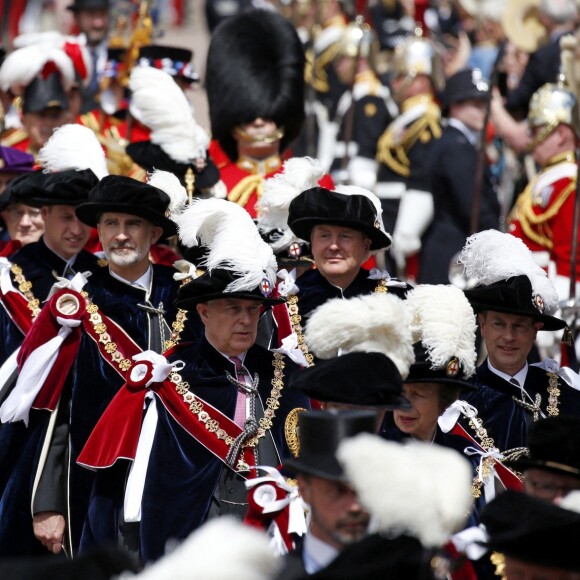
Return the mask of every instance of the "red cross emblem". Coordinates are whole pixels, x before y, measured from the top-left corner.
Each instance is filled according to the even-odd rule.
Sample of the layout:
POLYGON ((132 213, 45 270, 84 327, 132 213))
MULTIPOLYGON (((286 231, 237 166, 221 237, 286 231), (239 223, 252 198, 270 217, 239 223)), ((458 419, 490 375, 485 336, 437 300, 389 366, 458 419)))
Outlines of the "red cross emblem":
POLYGON ((460 368, 459 362, 457 358, 452 358, 449 362, 447 366, 446 371, 447 376, 453 377, 457 375, 458 375, 460 368))
POLYGON ((265 279, 263 279, 260 286, 261 293, 265 296, 269 296, 272 290, 271 291, 271 286, 269 280, 265 279))

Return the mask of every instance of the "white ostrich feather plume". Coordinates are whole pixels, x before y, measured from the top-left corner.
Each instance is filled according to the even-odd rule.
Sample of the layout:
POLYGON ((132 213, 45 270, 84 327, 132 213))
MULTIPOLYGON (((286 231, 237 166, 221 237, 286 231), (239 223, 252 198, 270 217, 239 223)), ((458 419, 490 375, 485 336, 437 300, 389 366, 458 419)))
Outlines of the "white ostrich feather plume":
POLYGON ((572 511, 580 513, 580 490, 575 490, 570 492, 560 501, 559 505, 563 508, 572 511))
POLYGON ((376 293, 352 298, 347 300, 338 298, 329 300, 314 311, 307 321, 304 336, 311 352, 320 359, 328 359, 351 352, 381 352, 393 361, 403 378, 408 375, 410 365, 414 362, 414 355, 410 323, 410 315, 401 299, 393 295, 376 293))
POLYGON ((188 163, 199 158, 205 159, 210 140, 208 135, 196 122, 191 104, 184 93, 169 73, 152 67, 138 66, 133 69, 130 77, 129 86, 131 93, 131 109, 135 111, 141 122, 151 129, 150 139, 152 143, 159 145, 168 156, 179 163, 188 163))
POLYGON ((298 239, 289 228, 287 223, 290 203, 303 191, 317 186, 319 180, 324 173, 318 160, 306 157, 288 159, 284 164, 283 171, 266 180, 264 184, 263 193, 258 206, 258 218, 257 223, 259 231, 266 232, 277 229, 284 231, 280 239, 271 244, 275 253, 287 247, 298 239))
POLYGON ((14 95, 21 95, 25 87, 29 85, 41 72, 45 64, 52 61, 60 72, 64 89, 69 90, 75 82, 75 73, 72 61, 62 49, 49 43, 27 45, 8 54, 0 68, 0 90, 5 91, 11 90, 14 95))
POLYGON ((469 302, 461 290, 451 285, 425 285, 416 286, 408 295, 404 303, 411 313, 411 327, 413 335, 413 342, 421 341, 428 353, 433 369, 443 369, 452 357, 458 358, 466 377, 471 376, 475 371, 476 356, 475 341, 477 323, 475 315, 469 302))
POLYGON ((226 290, 232 292, 255 289, 266 277, 273 289, 276 278, 277 264, 271 247, 263 241, 251 217, 243 208, 232 202, 222 199, 211 198, 207 199, 194 199, 192 205, 175 218, 180 239, 184 245, 190 247, 201 245, 209 248, 209 253, 199 266, 206 267, 211 272, 215 267, 238 273, 243 276, 229 284, 226 290))
POLYGON ((77 124, 68 124, 55 129, 52 135, 39 152, 38 157, 39 164, 43 167, 44 171, 52 173, 61 171, 91 169, 99 180, 108 174, 106 158, 104 151, 93 131, 87 127, 77 124))
POLYGON ((529 278, 534 292, 543 298, 546 314, 553 314, 558 306, 558 295, 552 283, 545 272, 535 261, 531 252, 521 240, 507 233, 502 233, 496 230, 485 230, 469 237, 459 256, 459 262, 464 265, 464 271, 467 278, 478 284, 486 285, 518 275, 525 275, 529 278))
POLYGON ((360 434, 341 442, 337 452, 337 457, 343 466, 348 480, 355 489, 361 502, 373 517, 378 532, 388 537, 396 537, 404 534, 417 538, 425 547, 434 548, 445 544, 453 533, 462 528, 472 505, 471 490, 472 471, 469 462, 454 450, 440 446, 417 442, 402 444, 384 440, 375 435, 360 434))
POLYGON ((193 578, 202 578, 206 580, 230 580, 234 577, 238 580, 268 580, 275 577, 281 566, 282 560, 274 554, 266 535, 231 518, 225 517, 210 520, 193 533, 172 552, 147 568, 136 576, 127 574, 122 575, 120 579, 136 578, 140 580, 189 580, 193 578), (224 550, 224 540, 227 544, 224 550))
POLYGON ((182 185, 177 177, 172 173, 166 171, 156 170, 148 175, 147 183, 152 186, 164 191, 170 198, 170 203, 168 207, 169 216, 172 220, 183 211, 188 201, 188 195, 186 190, 182 185))

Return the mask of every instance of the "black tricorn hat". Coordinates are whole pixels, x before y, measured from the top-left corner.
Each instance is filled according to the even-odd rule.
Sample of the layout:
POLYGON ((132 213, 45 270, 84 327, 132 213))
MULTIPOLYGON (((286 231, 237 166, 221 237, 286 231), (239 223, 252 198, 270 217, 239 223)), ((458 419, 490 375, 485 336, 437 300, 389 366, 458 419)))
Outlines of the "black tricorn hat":
POLYGON ((303 192, 292 201, 289 208, 288 224, 290 228, 297 237, 306 240, 310 240, 312 230, 314 226, 323 224, 345 226, 362 232, 371 239, 370 249, 374 251, 387 248, 391 245, 391 237, 383 230, 382 217, 377 212, 377 208, 370 198, 361 194, 347 194, 329 190, 322 187, 314 187, 303 192))
POLYGON ((282 297, 275 297, 270 295, 271 289, 265 277, 261 285, 250 290, 236 291, 227 291, 227 286, 242 276, 229 270, 214 268, 210 273, 206 271, 200 276, 179 287, 176 303, 177 307, 186 311, 195 309, 196 304, 224 298, 252 300, 269 305, 281 303, 286 300, 282 297), (262 287, 267 284, 268 288, 262 287))
POLYGON ((213 31, 208 51, 205 80, 208 99, 212 135, 231 159, 237 159, 237 145, 231 133, 236 126, 251 122, 258 118, 271 120, 284 130, 281 146, 281 152, 299 135, 304 118, 304 54, 301 42, 295 29, 290 22, 278 13, 264 10, 248 10, 223 20, 213 31))
POLYGON ((41 73, 25 88, 22 100, 23 113, 38 113, 50 108, 59 108, 65 110, 69 109, 69 102, 61 80, 60 73, 54 72, 45 77, 41 73))
POLYGON ((488 98, 489 92, 489 86, 479 69, 464 69, 451 76, 446 82, 442 97, 442 102, 445 107, 449 107, 450 104, 469 100, 475 100, 484 101, 488 98))
POLYGON ((74 12, 81 10, 102 9, 109 9, 110 5, 110 0, 74 0, 73 4, 68 5, 67 9, 74 12))
POLYGON ((529 277, 523 274, 486 285, 480 285, 464 291, 475 312, 479 313, 488 310, 529 317, 544 324, 542 330, 559 330, 566 327, 565 321, 544 313, 544 303, 541 296, 534 294, 529 277))
POLYGON ((415 362, 411 365, 408 376, 404 381, 406 383, 434 383, 460 387, 466 390, 474 390, 478 388, 467 381, 464 377, 464 370, 459 359, 455 357, 450 358, 445 368, 433 368, 432 361, 430 360, 428 351, 420 341, 413 345, 415 356, 415 362))
POLYGON ((199 81, 199 76, 194 69, 191 63, 193 53, 191 50, 179 47, 152 44, 140 47, 138 59, 139 63, 158 68, 167 72, 173 76, 180 77, 191 83, 199 81))
POLYGON ((480 521, 485 525, 489 538, 484 545, 490 549, 522 561, 548 567, 580 572, 580 560, 576 551, 570 548, 570 540, 580 535, 580 513, 560 507, 553 503, 519 492, 508 490, 499 495, 483 509, 480 521))
POLYGON ((346 479, 343 469, 335 455, 339 445, 344 439, 352 437, 361 433, 369 433, 373 434, 377 431, 375 426, 376 416, 373 411, 352 410, 335 413, 324 411, 307 411, 300 414, 298 421, 298 436, 300 448, 298 457, 289 460, 284 463, 283 468, 290 472, 303 473, 327 479, 342 481, 346 479))
POLYGON ((575 476, 580 479, 580 420, 574 417, 560 415, 555 417, 549 417, 531 424, 528 433, 528 443, 529 455, 513 460, 505 460, 505 464, 520 471, 532 468, 546 470, 559 474, 575 476))
POLYGON ((101 214, 107 212, 125 213, 145 218, 153 224, 162 227, 164 236, 170 236, 176 233, 175 223, 166 216, 170 200, 169 194, 153 186, 125 176, 117 175, 109 175, 102 178, 90 192, 87 201, 76 208, 76 215, 85 224, 96 227, 101 214))
POLYGON ((160 146, 149 141, 141 141, 127 144, 126 151, 133 161, 148 171, 161 170, 171 172, 178 177, 182 185, 186 186, 185 175, 189 168, 193 171, 195 179, 194 188, 200 194, 203 190, 211 187, 219 181, 219 171, 213 161, 207 156, 205 160, 205 166, 200 170, 195 162, 189 163, 181 163, 171 158, 160 146))
POLYGON ((330 359, 317 361, 316 364, 293 374, 289 382, 289 388, 301 391, 309 397, 320 401, 390 409, 411 409, 410 403, 402 394, 403 381, 395 364, 384 354, 377 352, 352 352, 330 359))
POLYGON ((10 197, 12 202, 21 203, 35 207, 54 205, 67 205, 75 207, 87 201, 89 193, 98 182, 96 175, 89 169, 69 170, 52 173, 45 173, 41 170, 18 177, 9 184, 10 197))

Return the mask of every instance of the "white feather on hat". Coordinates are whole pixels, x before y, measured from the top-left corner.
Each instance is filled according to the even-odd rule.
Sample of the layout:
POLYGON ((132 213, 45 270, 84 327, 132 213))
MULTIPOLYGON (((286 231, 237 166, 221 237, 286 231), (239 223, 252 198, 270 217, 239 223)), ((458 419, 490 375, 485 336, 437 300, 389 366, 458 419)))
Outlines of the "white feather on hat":
POLYGON ((476 356, 475 341, 477 324, 475 315, 471 306, 464 293, 459 289, 451 285, 431 285, 425 284, 417 286, 408 294, 404 304, 411 314, 411 328, 413 336, 413 343, 421 341, 427 352, 432 365, 431 369, 444 369, 449 362, 451 358, 455 357, 459 360, 465 379, 475 372, 476 356))
POLYGON ((370 434, 359 434, 340 443, 337 453, 337 458, 343 466, 349 482, 355 489, 362 504, 373 517, 378 532, 388 537, 407 535, 417 538, 425 547, 432 548, 439 547, 446 543, 452 534, 462 528, 472 505, 471 489, 472 471, 469 462, 453 449, 414 441, 404 444, 387 441, 370 434))
POLYGON ((8 54, 0 68, 0 91, 10 91, 17 96, 21 96, 26 88, 41 72, 46 64, 52 62, 60 72, 63 86, 67 92, 75 83, 75 73, 72 61, 62 49, 57 46, 42 43, 27 45, 8 54))
POLYGON ((205 159, 210 140, 208 135, 196 122, 191 104, 182 90, 169 73, 152 67, 140 66, 134 68, 130 75, 129 86, 131 93, 131 112, 145 125, 151 129, 150 141, 158 146, 172 159, 181 163, 188 163, 198 158, 205 159))
POLYGON ((339 298, 329 300, 314 310, 306 324, 304 338, 311 352, 320 359, 328 359, 351 352, 378 352, 384 354, 393 361, 403 378, 408 375, 410 366, 414 361, 414 355, 410 325, 410 315, 404 305, 404 301, 394 295, 375 293, 356 297, 347 300, 339 298))
POLYGON ((51 173, 69 170, 76 170, 91 169, 99 180, 108 175, 106 157, 103 149, 93 131, 87 127, 77 124, 68 124, 55 129, 52 135, 40 150, 38 156, 38 161, 45 171, 51 173))
POLYGON ((558 295, 546 272, 536 263, 531 252, 522 240, 507 233, 503 233, 496 230, 485 230, 467 238, 465 245, 460 254, 458 260, 464 267, 464 272, 467 278, 477 285, 487 285, 516 276, 525 275, 529 278, 534 293, 538 294, 542 297, 546 314, 553 314, 558 308, 558 295))
POLYGON ((160 170, 156 170, 148 175, 147 182, 148 184, 165 192, 170 197, 170 203, 168 207, 169 216, 172 220, 184 210, 188 201, 188 195, 186 190, 182 185, 178 178, 172 173, 160 170))
POLYGON ((361 195, 367 197, 373 204, 375 208, 376 217, 380 226, 380 230, 386 234, 390 238, 391 238, 390 234, 385 230, 382 215, 382 207, 380 199, 372 192, 359 186, 345 185, 339 185, 334 188, 335 192, 345 195, 361 195))
POLYGON ((277 229, 284 232, 282 236, 271 245, 275 253, 286 248, 299 239, 293 233, 288 226, 289 204, 303 191, 317 186, 319 180, 323 175, 323 170, 318 160, 308 157, 290 158, 284 162, 283 171, 264 181, 262 197, 257 205, 258 213, 257 225, 260 231, 267 232, 277 229))
MULTIPOLYGON (((147 568, 136 576, 129 576, 141 580, 189 580, 193 578, 208 580, 267 580, 276 576, 282 564, 282 560, 274 554, 266 535, 231 518, 222 517, 211 520, 194 532, 172 552, 147 568)), ((121 579, 128 579, 129 575, 122 575, 121 579)))
POLYGON ((208 248, 209 252, 199 266, 206 267, 210 273, 213 269, 218 268, 237 273, 242 276, 227 286, 226 292, 253 290, 266 278, 273 289, 275 283, 277 267, 275 256, 270 246, 263 241, 253 220, 243 208, 232 202, 222 199, 202 199, 198 198, 180 215, 173 219, 178 227, 179 238, 184 245, 191 247, 200 245, 208 248))

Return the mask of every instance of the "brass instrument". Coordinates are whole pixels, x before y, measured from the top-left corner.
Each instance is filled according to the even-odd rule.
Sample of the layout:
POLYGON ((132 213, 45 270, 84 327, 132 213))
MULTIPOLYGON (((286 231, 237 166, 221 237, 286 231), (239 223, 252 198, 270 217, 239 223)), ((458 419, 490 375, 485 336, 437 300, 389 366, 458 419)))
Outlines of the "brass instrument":
POLYGON ((509 41, 519 49, 529 53, 535 52, 541 46, 547 43, 549 39, 547 31, 539 16, 539 8, 540 0, 507 0, 506 4, 501 16, 501 21, 503 29, 509 41))

